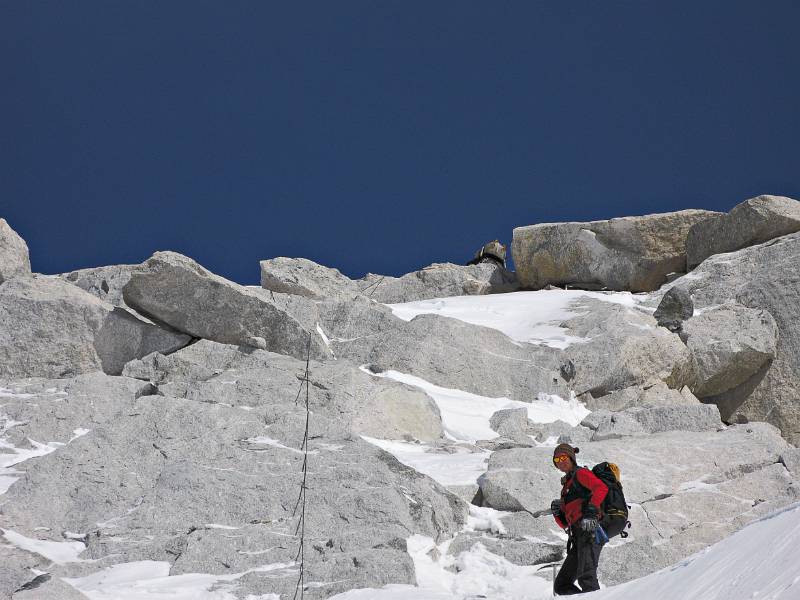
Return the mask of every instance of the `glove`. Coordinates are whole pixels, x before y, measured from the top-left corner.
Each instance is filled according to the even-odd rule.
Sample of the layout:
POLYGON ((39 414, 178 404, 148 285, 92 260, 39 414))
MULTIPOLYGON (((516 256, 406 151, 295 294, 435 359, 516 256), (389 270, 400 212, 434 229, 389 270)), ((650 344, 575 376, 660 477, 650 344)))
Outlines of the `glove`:
POLYGON ((580 526, 583 531, 589 533, 594 533, 598 529, 599 525, 597 518, 593 517, 584 517, 580 522, 580 526))
POLYGON ((561 499, 556 499, 551 502, 550 509, 552 513, 552 514, 556 515, 561 512, 562 508, 562 503, 561 499))

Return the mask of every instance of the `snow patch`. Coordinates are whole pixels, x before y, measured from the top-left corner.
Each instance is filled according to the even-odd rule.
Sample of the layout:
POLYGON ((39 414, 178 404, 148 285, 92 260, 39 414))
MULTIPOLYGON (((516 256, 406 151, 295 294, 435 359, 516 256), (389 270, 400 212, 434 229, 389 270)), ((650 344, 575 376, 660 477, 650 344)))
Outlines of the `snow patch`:
MULTIPOLYGON (((283 576, 296 576, 297 570, 292 568, 296 563, 276 563, 238 573, 227 575, 195 574, 169 575, 170 566, 169 562, 153 561, 140 561, 115 565, 88 576, 76 578, 63 578, 61 579, 85 595, 91 600, 236 600, 236 596, 228 590, 218 588, 220 584, 233 582, 249 573, 272 572, 284 572, 283 576)), ((251 595, 245 597, 251 600, 278 600, 276 593, 257 596, 251 595)))
POLYGON ((78 557, 86 548, 85 544, 78 541, 62 542, 57 542, 46 540, 42 540, 26 537, 14 531, 2 529, 5 539, 18 548, 40 555, 54 563, 61 565, 73 562, 82 562, 78 557))
POLYGON ((474 443, 478 440, 490 440, 499 436, 490 426, 490 417, 498 410, 513 408, 525 408, 531 421, 538 423, 549 423, 559 420, 566 422, 573 426, 577 425, 591 412, 573 395, 568 402, 556 395, 539 393, 536 400, 529 403, 503 398, 490 398, 463 391, 437 386, 417 377, 391 370, 380 373, 374 373, 362 365, 361 370, 373 376, 387 378, 419 388, 434 400, 440 411, 445 434, 451 439, 463 442, 474 443))
POLYGON ((383 440, 361 436, 366 441, 390 453, 402 463, 430 477, 442 485, 468 485, 475 484, 480 476, 485 473, 490 452, 485 451, 477 452, 470 452, 465 448, 463 452, 455 453, 446 453, 436 452, 435 448, 422 444, 396 440, 383 440))
POLYGON ((628 292, 603 293, 578 290, 541 290, 477 296, 463 296, 435 299, 388 305, 395 316, 408 321, 421 314, 435 314, 498 330, 517 342, 536 344, 563 349, 573 344, 589 341, 584 338, 569 335, 568 330, 560 326, 561 322, 580 315, 579 301, 584 298, 590 298, 634 308, 647 298, 643 295, 635 296, 628 292))

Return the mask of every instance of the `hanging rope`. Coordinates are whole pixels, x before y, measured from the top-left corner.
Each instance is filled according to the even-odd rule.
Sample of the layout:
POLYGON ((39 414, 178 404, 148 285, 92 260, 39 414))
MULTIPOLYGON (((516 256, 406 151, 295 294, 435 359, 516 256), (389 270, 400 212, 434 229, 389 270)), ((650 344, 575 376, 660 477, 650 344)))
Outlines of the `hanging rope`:
POLYGON ((305 373, 296 397, 295 406, 299 401, 304 385, 305 387, 305 402, 306 414, 304 435, 300 450, 303 452, 302 471, 302 480, 299 494, 293 510, 293 516, 297 516, 298 509, 300 509, 300 515, 295 532, 295 536, 299 536, 299 547, 294 561, 299 562, 300 566, 299 574, 292 600, 299 598, 303 600, 305 588, 304 579, 305 574, 304 561, 305 522, 308 460, 308 447, 309 431, 310 409, 309 405, 310 391, 309 369, 310 361, 311 333, 309 333, 307 345, 305 373))

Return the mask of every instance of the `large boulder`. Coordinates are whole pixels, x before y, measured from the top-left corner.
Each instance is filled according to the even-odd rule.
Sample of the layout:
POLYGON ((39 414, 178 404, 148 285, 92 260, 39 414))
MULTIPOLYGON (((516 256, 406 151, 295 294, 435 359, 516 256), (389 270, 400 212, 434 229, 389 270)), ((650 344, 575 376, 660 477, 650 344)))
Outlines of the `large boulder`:
MULTIPOLYGON (((683 331, 687 346, 692 354, 695 381, 692 386, 694 394, 700 398, 719 395, 740 385, 757 373, 766 362, 775 358, 778 340, 778 330, 774 319, 766 310, 747 308, 735 303, 728 303, 702 312, 685 322, 683 331)), ((721 406, 725 420, 730 417, 730 411, 721 406)))
POLYGON ((566 358, 574 364, 574 375, 569 384, 577 395, 589 394, 596 399, 617 390, 662 381, 672 388, 680 389, 691 380, 691 368, 690 353, 678 337, 657 326, 655 319, 647 312, 634 308, 586 297, 573 304, 573 308, 581 314, 561 323, 574 336, 584 341, 571 344, 565 351, 566 358))
POLYGON ((110 374, 120 374, 126 362, 156 351, 165 353, 173 352, 191 342, 190 336, 164 329, 143 321, 123 309, 114 307, 58 278, 41 276, 7 280, 0 288, 0 377, 62 377, 100 370, 110 374))
POLYGON ((542 224, 514 228, 512 254, 521 286, 525 288, 539 289, 548 285, 601 286, 613 290, 650 291, 658 289, 666 280, 668 274, 685 271, 686 257, 685 242, 688 231, 694 225, 720 213, 699 210, 684 210, 678 212, 619 218, 601 221, 542 224))
POLYGON ((172 252, 158 252, 132 272, 129 282, 123 287, 123 297, 126 303, 149 318, 166 324, 193 337, 208 339, 227 344, 241 345, 270 350, 300 358, 306 358, 309 344, 311 357, 324 358, 330 355, 319 333, 302 326, 297 319, 271 302, 263 294, 213 274, 188 257, 172 252))
POLYGON ((686 241, 687 267, 690 271, 711 255, 734 251, 792 233, 800 231, 800 202, 787 197, 767 195, 763 195, 745 201, 737 205, 727 214, 721 214, 695 224, 689 230, 686 241))
MULTIPOLYGON (((731 300, 747 308, 765 310, 774 318, 779 333, 776 356, 771 362, 767 361, 756 373, 743 383, 715 397, 704 399, 722 406, 722 412, 731 413, 730 421, 765 420, 779 427, 789 441, 800 444, 800 315, 800 233, 795 233, 731 253, 709 257, 691 273, 674 281, 672 285, 682 287, 691 293, 696 307, 703 309, 723 304, 731 300)), ((655 294, 651 300, 656 305, 660 294, 655 294)))
POLYGON ((0 218, 0 284, 13 277, 31 275, 31 268, 28 248, 25 242, 9 225, 5 219, 0 218))

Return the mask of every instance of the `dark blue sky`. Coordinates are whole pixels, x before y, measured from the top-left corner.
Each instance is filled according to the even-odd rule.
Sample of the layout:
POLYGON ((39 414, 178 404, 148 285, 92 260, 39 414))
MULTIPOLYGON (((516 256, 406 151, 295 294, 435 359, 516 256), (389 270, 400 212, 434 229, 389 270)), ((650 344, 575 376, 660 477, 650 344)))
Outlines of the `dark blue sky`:
POLYGON ((244 283, 258 282, 258 260, 278 255, 307 257, 357 277, 367 271, 398 274, 438 261, 464 262, 487 239, 511 240, 512 227, 546 221, 587 220, 695 207, 723 210, 762 192, 800 197, 800 48, 797 41, 800 1, 761 2, 308 2, 0 1, 0 213, 29 243, 34 270, 50 274, 95 265, 139 262, 160 248, 185 252, 215 272, 244 283))

